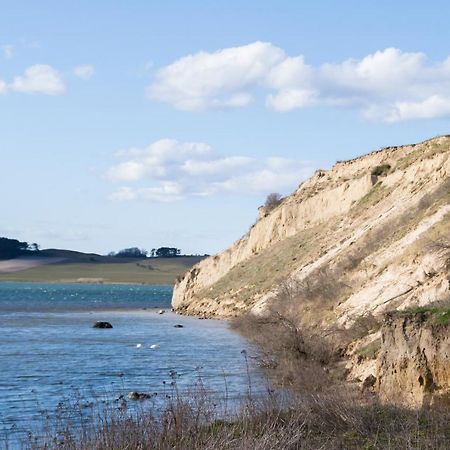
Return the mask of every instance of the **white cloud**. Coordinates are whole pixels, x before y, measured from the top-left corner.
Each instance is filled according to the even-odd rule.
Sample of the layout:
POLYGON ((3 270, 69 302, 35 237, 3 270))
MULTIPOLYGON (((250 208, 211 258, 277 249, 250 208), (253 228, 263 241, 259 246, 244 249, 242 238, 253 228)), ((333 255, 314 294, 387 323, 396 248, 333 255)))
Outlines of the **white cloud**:
POLYGON ((287 57, 278 64, 274 65, 270 71, 266 74, 267 84, 274 89, 283 89, 294 88, 300 84, 303 86, 309 86, 313 83, 313 68, 305 64, 303 55, 296 57, 287 57))
POLYGON ((91 65, 85 64, 83 65, 79 65, 74 68, 74 72, 75 76, 84 80, 88 80, 93 76, 95 72, 95 68, 91 65))
POLYGON ((300 108, 314 105, 317 101, 318 94, 313 90, 301 89, 284 89, 273 95, 268 95, 266 102, 267 106, 279 112, 285 112, 300 108))
POLYGON ((147 94, 149 98, 168 103, 181 110, 202 110, 210 108, 239 107, 245 106, 251 102, 251 89, 265 78, 270 69, 285 58, 284 51, 268 43, 257 42, 244 46, 224 49, 213 53, 201 52, 181 58, 173 63, 157 71, 155 82, 147 87, 147 94))
POLYGON ((213 53, 201 52, 181 58, 157 71, 155 79, 147 88, 147 93, 150 98, 170 104, 178 109, 190 111, 230 107, 242 107, 248 105, 257 93, 266 97, 265 103, 267 107, 279 112, 321 105, 336 108, 355 108, 367 118, 389 122, 438 117, 450 115, 446 102, 450 97, 450 57, 443 61, 431 62, 422 52, 404 52, 395 48, 380 50, 359 59, 351 58, 338 63, 326 63, 316 66, 308 65, 302 55, 289 56, 281 49, 269 43, 256 42, 245 46, 223 49, 213 53))
POLYGON ((244 195, 255 193, 267 193, 271 191, 289 191, 296 187, 298 183, 312 172, 312 166, 306 162, 277 157, 259 159, 246 156, 222 156, 205 143, 186 143, 164 138, 144 148, 133 148, 117 153, 116 157, 123 160, 109 168, 106 174, 109 181, 133 183, 133 185, 119 187, 110 197, 114 201, 129 201, 138 199, 156 201, 174 201, 193 196, 209 196, 227 192, 237 193, 244 195))
POLYGON ((365 57, 361 60, 350 59, 338 64, 325 64, 316 70, 321 79, 322 85, 324 90, 328 89, 335 92, 337 95, 362 92, 371 92, 377 95, 383 95, 390 94, 400 88, 405 89, 405 82, 411 83, 421 72, 425 56, 421 53, 402 53, 399 49, 388 48, 365 57))
POLYGON ((12 58, 14 46, 10 44, 2 44, 4 45, 0 45, 0 50, 5 58, 8 59, 12 58))
POLYGON ((144 162, 134 161, 127 161, 117 165, 113 167, 108 171, 108 175, 110 179, 117 181, 136 181, 142 178, 145 174, 147 170, 146 164, 144 162))
POLYGON ((9 88, 13 91, 25 93, 38 93, 50 95, 57 95, 62 94, 65 90, 65 86, 58 71, 48 65, 38 64, 27 68, 22 76, 16 76, 9 88))
POLYGON ((389 111, 385 118, 386 122, 395 122, 414 119, 427 119, 437 117, 450 115, 450 97, 445 98, 435 95, 422 101, 414 102, 397 102, 389 111))
POLYGON ((203 143, 187 143, 169 139, 163 139, 153 143, 144 149, 134 148, 118 152, 117 156, 128 159, 110 168, 107 173, 107 177, 113 181, 137 181, 147 176, 159 179, 170 176, 172 172, 180 171, 180 167, 189 159, 194 158, 198 161, 211 152, 211 147, 203 143))

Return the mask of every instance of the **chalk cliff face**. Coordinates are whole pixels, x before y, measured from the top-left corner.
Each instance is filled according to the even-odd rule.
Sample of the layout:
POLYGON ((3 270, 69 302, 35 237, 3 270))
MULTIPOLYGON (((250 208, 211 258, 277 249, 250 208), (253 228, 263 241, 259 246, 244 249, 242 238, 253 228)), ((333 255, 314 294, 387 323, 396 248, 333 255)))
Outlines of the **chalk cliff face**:
POLYGON ((320 170, 270 212, 260 208, 258 220, 243 237, 222 253, 203 260, 184 275, 175 286, 172 303, 175 310, 181 313, 223 317, 236 316, 249 311, 260 315, 279 302, 286 301, 286 289, 294 291, 299 319, 321 327, 332 326, 350 329, 361 316, 380 317, 387 311, 422 305, 448 297, 447 248, 431 244, 450 237, 450 137, 442 136, 414 145, 386 148, 346 162, 339 162, 330 170, 320 170))

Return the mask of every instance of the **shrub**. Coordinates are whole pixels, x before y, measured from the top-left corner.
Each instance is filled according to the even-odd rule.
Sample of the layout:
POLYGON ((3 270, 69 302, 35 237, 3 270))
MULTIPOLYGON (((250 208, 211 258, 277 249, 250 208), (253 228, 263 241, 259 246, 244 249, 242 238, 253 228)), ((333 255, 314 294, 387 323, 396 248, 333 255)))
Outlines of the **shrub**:
POLYGON ((374 176, 378 177, 379 176, 386 176, 389 172, 391 168, 391 165, 387 164, 384 164, 377 166, 372 170, 371 175, 374 176))
POLYGON ((269 313, 262 317, 249 314, 236 319, 232 322, 232 326, 255 344, 259 351, 257 358, 260 366, 268 370, 269 375, 278 385, 291 388, 303 395, 323 392, 329 389, 334 389, 336 385, 332 381, 325 368, 337 355, 325 338, 316 332, 302 328, 288 311, 281 312, 271 309, 269 313))
POLYGON ((267 197, 264 204, 266 211, 270 211, 274 209, 276 207, 282 202, 282 198, 281 194, 277 193, 270 193, 267 197))

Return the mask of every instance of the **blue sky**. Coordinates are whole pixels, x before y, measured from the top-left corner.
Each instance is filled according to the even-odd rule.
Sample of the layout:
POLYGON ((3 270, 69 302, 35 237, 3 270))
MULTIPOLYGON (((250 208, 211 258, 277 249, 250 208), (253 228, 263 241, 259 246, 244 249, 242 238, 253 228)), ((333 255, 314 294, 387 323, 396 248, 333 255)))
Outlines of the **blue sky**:
POLYGON ((62 247, 103 253, 129 246, 151 248, 166 245, 176 246, 188 253, 215 253, 241 236, 255 220, 257 207, 272 190, 288 194, 316 168, 328 168, 337 160, 350 158, 384 146, 414 142, 449 132, 450 104, 450 32, 448 27, 449 3, 442 1, 374 1, 245 1, 210 2, 202 1, 14 1, 1 1, 0 28, 0 235, 35 241, 46 247, 62 247))

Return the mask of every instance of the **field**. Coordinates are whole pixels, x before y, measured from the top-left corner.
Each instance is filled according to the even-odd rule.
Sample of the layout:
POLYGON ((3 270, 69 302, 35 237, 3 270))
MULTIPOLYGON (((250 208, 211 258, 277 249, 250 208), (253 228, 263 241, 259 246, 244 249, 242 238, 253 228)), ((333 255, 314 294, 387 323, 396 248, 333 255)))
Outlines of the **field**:
POLYGON ((87 262, 85 258, 72 258, 47 265, 43 257, 43 264, 23 270, 5 273, 0 273, 0 281, 58 282, 76 282, 117 283, 156 284, 174 284, 176 278, 202 259, 203 257, 191 256, 172 258, 164 258, 123 260, 116 258, 91 257, 87 262))

